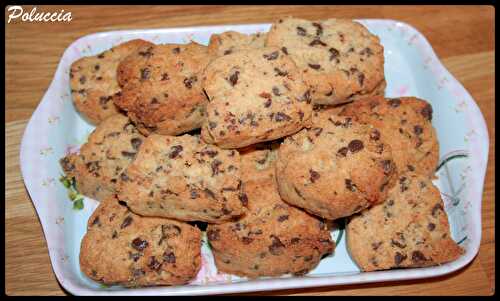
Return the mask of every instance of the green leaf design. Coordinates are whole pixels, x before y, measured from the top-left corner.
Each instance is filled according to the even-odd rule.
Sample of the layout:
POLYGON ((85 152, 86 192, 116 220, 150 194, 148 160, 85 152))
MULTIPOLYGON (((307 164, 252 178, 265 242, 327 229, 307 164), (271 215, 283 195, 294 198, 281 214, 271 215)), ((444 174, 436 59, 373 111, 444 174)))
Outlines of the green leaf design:
POLYGON ((73 209, 80 210, 84 208, 83 198, 79 198, 73 202, 73 209))

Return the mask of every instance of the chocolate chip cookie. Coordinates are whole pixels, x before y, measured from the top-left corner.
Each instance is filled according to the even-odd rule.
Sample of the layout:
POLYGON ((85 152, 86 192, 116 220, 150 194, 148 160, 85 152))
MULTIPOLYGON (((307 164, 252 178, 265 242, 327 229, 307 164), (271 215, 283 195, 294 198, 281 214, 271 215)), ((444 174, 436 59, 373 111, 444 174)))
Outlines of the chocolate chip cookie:
POLYGON ((391 147, 395 163, 399 172, 412 171, 427 175, 433 175, 439 159, 439 147, 436 132, 432 125, 432 106, 424 100, 413 97, 403 97, 390 99, 386 99, 382 97, 368 97, 346 105, 340 114, 354 118, 361 122, 371 124, 380 131, 380 133, 391 147))
POLYGON ((152 216, 173 218, 185 221, 200 221, 218 223, 231 219, 244 213, 246 202, 243 196, 240 178, 240 156, 236 150, 224 150, 212 145, 207 145, 197 136, 186 135, 174 137, 151 134, 144 142, 136 158, 128 167, 120 178, 118 198, 126 203, 133 212, 145 216, 152 216))
POLYGON ((116 76, 118 63, 134 51, 142 46, 154 44, 140 39, 136 39, 118 45, 95 56, 84 57, 74 62, 71 66, 69 75, 72 96, 76 109, 88 120, 94 124, 98 124, 108 117, 115 114, 119 111, 113 102, 114 94, 120 91, 116 76))
POLYGON ((130 212, 127 207, 119 202, 114 195, 102 201, 89 220, 86 233, 82 240, 79 258, 81 271, 93 280, 109 285, 122 285, 128 287, 164 285, 183 285, 195 278, 201 266, 201 233, 198 228, 178 221, 162 218, 143 217, 130 212))
POLYGON ((217 58, 206 69, 203 79, 203 87, 209 98, 209 102, 207 106, 207 117, 202 127, 201 137, 208 143, 215 144, 223 148, 241 148, 255 143, 272 140, 295 133, 305 126, 310 119, 312 108, 310 102, 310 95, 294 62, 278 48, 263 48, 257 49, 240 51, 217 58))
POLYGON ((242 155, 242 160, 258 164, 247 164, 242 166, 242 175, 246 193, 249 211, 246 215, 239 220, 217 225, 209 224, 207 231, 207 236, 213 253, 218 271, 251 278, 263 276, 277 276, 285 274, 303 275, 315 268, 323 256, 332 253, 335 246, 325 223, 321 220, 297 208, 290 206, 282 201, 278 193, 274 176, 274 162, 271 150, 256 150, 255 153, 247 152, 242 155), (266 158, 264 165, 254 160, 260 161, 262 157, 266 158))
POLYGON ((241 33, 234 31, 228 31, 218 34, 212 34, 209 41, 208 50, 210 54, 216 57, 229 54, 241 50, 263 48, 267 35, 266 33, 258 33, 249 35, 241 33))
POLYGON ((146 135, 153 133, 168 135, 178 135, 200 127, 204 118, 207 99, 201 87, 201 73, 211 59, 206 46, 192 42, 188 44, 171 44, 147 46, 139 49, 122 61, 118 67, 118 81, 123 88, 122 93, 114 99, 115 104, 126 112, 142 133, 146 135))
POLYGON ((76 188, 82 194, 97 200, 101 200, 110 196, 116 193, 116 186, 123 170, 131 163, 139 149, 145 137, 137 131, 137 130, 127 117, 120 114, 116 114, 102 121, 89 136, 87 142, 82 145, 78 154, 70 154, 59 161, 66 176, 75 178, 76 188))
POLYGON ((363 271, 370 271, 409 267, 422 267, 442 264, 456 259, 464 252, 451 238, 449 225, 443 202, 438 189, 434 186, 428 177, 409 172, 399 176, 398 183, 390 190, 385 202, 364 210, 360 213, 351 217, 347 227, 347 244, 352 258, 363 271))
POLYGON ((384 59, 383 48, 378 37, 372 34, 361 24, 352 20, 342 19, 331 19, 320 21, 312 21, 294 18, 282 18, 273 24, 267 36, 266 46, 273 46, 281 48, 295 61, 311 91, 311 96, 313 103, 322 104, 337 104, 357 99, 365 95, 384 95, 386 83, 384 77, 384 59))
POLYGON ((287 138, 278 150, 277 171, 276 175, 280 194, 284 201, 304 209, 311 213, 327 219, 335 219, 351 215, 385 199, 388 190, 394 183, 396 171, 392 158, 390 146, 381 139, 378 128, 358 123, 349 117, 335 115, 328 110, 314 112, 311 127, 287 138))

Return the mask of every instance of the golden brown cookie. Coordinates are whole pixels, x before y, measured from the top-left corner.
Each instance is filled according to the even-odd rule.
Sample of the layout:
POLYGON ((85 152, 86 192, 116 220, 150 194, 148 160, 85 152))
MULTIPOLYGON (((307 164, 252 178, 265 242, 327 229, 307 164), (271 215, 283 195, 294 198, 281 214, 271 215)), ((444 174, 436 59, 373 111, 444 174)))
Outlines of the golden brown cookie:
POLYGON ((457 259, 464 251, 452 240, 446 212, 438 190, 428 177, 409 172, 399 176, 398 183, 390 190, 385 202, 367 209, 358 214, 351 217, 347 227, 347 245, 353 259, 363 271, 369 271, 408 267, 422 267, 442 264, 457 259))
POLYGON ((220 56, 230 54, 237 51, 244 50, 252 49, 263 48, 267 35, 266 33, 258 33, 249 35, 241 33, 234 31, 228 31, 218 34, 211 34, 208 49, 209 53, 214 56, 220 56))
POLYGON ((178 221, 162 218, 142 217, 131 212, 113 196, 102 202, 89 219, 86 233, 82 240, 80 254, 80 267, 83 273, 94 280, 109 285, 117 284, 129 287, 164 285, 179 285, 186 284, 196 276, 201 266, 201 233, 198 228, 178 221))
POLYGON ((202 138, 208 143, 215 144, 223 148, 239 148, 260 142, 272 140, 295 133, 308 123, 312 109, 310 102, 309 93, 294 62, 290 59, 277 48, 263 48, 259 49, 240 51, 217 58, 206 69, 203 79, 203 87, 209 98, 209 103, 207 107, 207 117, 202 127, 202 138))
POLYGON ((282 201, 278 193, 274 175, 274 162, 271 148, 251 151, 247 151, 242 154, 242 161, 248 163, 242 165, 243 184, 247 195, 249 212, 239 220, 217 225, 209 224, 207 231, 207 236, 213 252, 217 269, 222 272, 253 278, 264 276, 276 276, 287 274, 304 275, 316 267, 322 257, 333 252, 335 246, 325 223, 321 220, 299 209, 289 205, 282 201))
POLYGON ((293 59, 302 73, 305 81, 311 90, 312 103, 323 104, 336 104, 351 101, 365 95, 384 95, 386 83, 384 77, 384 60, 383 47, 380 43, 379 38, 372 34, 361 24, 355 21, 346 19, 331 19, 319 21, 312 21, 294 18, 282 18, 273 24, 267 36, 266 45, 282 48, 293 59))
POLYGON ((349 117, 344 117, 332 114, 328 109, 314 112, 311 127, 287 138, 279 148, 276 169, 276 174, 280 194, 284 201, 304 209, 309 212, 327 219, 335 219, 347 216, 384 200, 388 190, 394 182, 396 172, 389 145, 382 140, 377 129, 354 121, 349 117))
POLYGON ((168 135, 178 135, 200 127, 204 118, 207 99, 201 87, 201 74, 211 59, 206 46, 192 42, 188 44, 171 44, 147 46, 139 49, 127 57, 118 67, 118 81, 123 88, 122 93, 114 100, 116 105, 126 111, 128 115, 137 125, 140 131, 146 135, 153 133, 168 135))
POLYGON ((115 114, 101 122, 89 136, 87 142, 81 146, 78 154, 71 154, 65 157, 60 160, 61 165, 67 177, 75 179, 76 187, 79 193, 100 201, 116 193, 116 186, 122 172, 132 161, 139 149, 145 137, 137 131, 134 125, 130 122, 129 118, 120 114, 115 114))
POLYGON ((360 122, 367 123, 378 129, 381 135, 391 147, 394 160, 399 172, 412 171, 430 176, 434 174, 436 169, 439 157, 439 144, 437 140, 436 132, 432 125, 432 106, 424 100, 413 97, 403 97, 390 99, 386 99, 382 97, 367 97, 346 105, 345 105, 340 115, 349 116, 356 119, 360 122))
POLYGON ((234 150, 224 150, 212 145, 205 144, 198 136, 184 135, 175 137, 151 134, 144 142, 136 158, 127 168, 119 183, 118 198, 126 203, 133 212, 141 215, 173 218, 185 221, 200 221, 218 223, 231 219, 244 213, 246 201, 243 197, 240 176, 240 158, 238 152, 234 150))
POLYGON ((118 64, 131 53, 142 46, 154 44, 140 39, 136 39, 118 45, 95 56, 84 57, 74 62, 71 66, 69 76, 72 96, 76 109, 87 119, 94 124, 98 124, 109 116, 116 114, 119 110, 113 103, 114 95, 120 91, 116 76, 118 64))

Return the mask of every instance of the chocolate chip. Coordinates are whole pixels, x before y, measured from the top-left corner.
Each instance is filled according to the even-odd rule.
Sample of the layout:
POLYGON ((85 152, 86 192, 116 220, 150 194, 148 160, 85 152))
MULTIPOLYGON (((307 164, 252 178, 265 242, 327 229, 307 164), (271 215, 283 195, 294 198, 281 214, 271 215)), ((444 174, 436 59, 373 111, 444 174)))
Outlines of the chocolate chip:
POLYGON ((408 190, 409 187, 407 182, 407 178, 403 176, 399 180, 401 192, 403 192, 407 190, 408 190))
POLYGON ((133 157, 134 159, 136 154, 135 152, 131 152, 123 151, 121 152, 122 156, 133 159, 133 157))
POLYGON ((442 205, 439 203, 435 205, 432 210, 432 216, 434 217, 438 217, 436 216, 438 212, 438 210, 444 211, 442 210, 444 210, 442 205))
POLYGON ((133 272, 133 276, 134 278, 141 277, 145 275, 145 271, 141 269, 135 269, 133 272))
POLYGON ((109 102, 112 98, 112 96, 103 96, 99 97, 99 102, 101 106, 103 106, 107 104, 107 102, 109 102))
POLYGON ((281 49, 284 54, 287 55, 288 55, 288 52, 286 47, 282 47, 281 49))
POLYGON ((214 150, 207 149, 200 152, 201 155, 208 155, 210 158, 214 158, 218 153, 218 151, 214 150))
POLYGON ((140 253, 135 253, 129 252, 129 259, 131 259, 135 262, 137 262, 137 260, 143 255, 140 253))
POLYGON ((74 170, 75 167, 74 164, 71 163, 68 157, 64 157, 64 158, 60 160, 60 163, 62 167, 65 172, 69 172, 73 170, 74 170))
POLYGON ((356 185, 352 183, 352 180, 350 179, 345 179, 345 184, 347 189, 353 192, 357 191, 356 190, 356 185))
POLYGON ((157 259, 153 256, 152 255, 149 259, 147 264, 150 269, 155 271, 159 271, 161 267, 162 263, 156 260, 157 259))
POLYGON ((371 244, 372 248, 372 250, 376 251, 383 243, 382 241, 378 241, 380 242, 373 243, 371 244))
POLYGON ((129 179, 128 175, 124 172, 120 174, 120 177, 122 181, 128 181, 129 179))
POLYGON ((169 158, 172 159, 176 158, 182 151, 183 149, 182 145, 176 145, 171 147, 171 151, 169 155, 169 158))
POLYGON ((370 134, 370 139, 376 141, 380 139, 380 133, 377 129, 373 129, 370 134))
POLYGON ((415 125, 414 128, 414 133, 417 135, 421 135, 423 132, 423 128, 421 126, 417 125, 415 125))
POLYGON ((132 140, 131 138, 131 143, 132 147, 136 150, 138 150, 142 143, 142 140, 139 138, 133 138, 132 140))
POLYGON ((271 235, 272 243, 268 248, 270 253, 273 255, 279 255, 283 254, 285 246, 280 240, 277 236, 271 235))
POLYGON ((269 54, 265 54, 262 56, 268 60, 274 60, 278 58, 279 56, 279 52, 277 51, 275 51, 269 54))
POLYGON ((118 236, 118 234, 116 230, 113 230, 112 237, 112 239, 116 239, 118 236))
POLYGON ((382 166, 384 170, 384 174, 388 175, 389 174, 395 169, 395 167, 392 161, 393 160, 383 160, 382 162, 382 166))
POLYGON ((301 97, 297 99, 300 102, 304 102, 304 101, 309 104, 311 101, 311 99, 310 90, 307 90, 301 97))
POLYGON ((407 165, 408 170, 411 171, 415 171, 415 167, 412 165, 407 165))
POLYGON ((321 45, 322 46, 327 46, 327 44, 322 41, 318 38, 315 39, 309 43, 309 46, 321 45))
POLYGON ((290 121, 292 118, 284 113, 280 112, 277 112, 274 119, 276 119, 274 120, 278 122, 285 121, 290 121))
POLYGON ((150 78, 151 72, 149 68, 144 68, 140 70, 141 72, 141 80, 146 80, 150 78))
POLYGON ((429 231, 433 231, 435 229, 436 225, 433 223, 429 223, 427 227, 429 231))
POLYGON ((172 51, 173 54, 179 54, 181 50, 180 49, 179 47, 175 47, 177 48, 173 48, 172 51))
POLYGON ((309 67, 315 70, 317 70, 321 68, 321 65, 319 64, 308 64, 309 67))
POLYGON ((348 145, 348 147, 351 152, 351 153, 355 153, 363 149, 364 147, 363 142, 359 140, 355 139, 356 140, 352 140, 348 145))
POLYGON ((243 243, 246 244, 250 244, 253 240, 253 238, 249 237, 243 237, 242 240, 243 243))
POLYGON ((337 154, 342 156, 345 157, 346 157, 346 156, 348 152, 348 148, 347 147, 344 147, 340 148, 337 152, 337 154))
POLYGON ((220 170, 219 169, 220 165, 222 165, 222 163, 221 161, 216 159, 217 160, 214 160, 211 164, 212 173, 212 177, 218 174, 219 174, 220 170))
POLYGON ((229 50, 225 50, 223 54, 223 55, 227 55, 232 53, 232 51, 230 48, 229 50))
POLYGON ((296 244, 300 242, 300 238, 296 237, 295 237, 291 239, 291 244, 296 244))
POLYGON ((97 56, 99 59, 105 58, 104 57, 104 53, 102 53, 97 56))
POLYGON ((394 259, 396 266, 399 266, 407 257, 407 256, 402 254, 398 252, 396 252, 394 259))
POLYGON ((183 82, 187 89, 191 89, 193 84, 193 83, 197 81, 197 76, 192 76, 188 78, 185 78, 183 82))
POLYGON ((281 95, 278 87, 274 86, 272 89, 272 91, 275 96, 279 96, 281 95))
POLYGON ((399 241, 391 239, 391 244, 398 247, 404 249, 402 248, 406 248, 406 244, 402 243, 399 242, 399 241))
POLYGON ((86 77, 82 75, 79 80, 80 84, 85 84, 86 80, 86 77))
POLYGON ((432 116, 433 112, 432 106, 430 104, 426 104, 424 108, 421 111, 421 113, 424 117, 425 118, 430 121, 432 120, 432 116))
POLYGON ((139 50, 138 55, 148 58, 152 56, 153 55, 152 50, 154 48, 150 47, 149 47, 145 50, 147 51, 140 51, 139 50))
POLYGON ((320 174, 317 172, 311 169, 309 171, 310 175, 310 179, 311 183, 313 183, 320 178, 320 174))
POLYGON ((279 216, 277 220, 279 221, 277 222, 282 222, 286 220, 288 220, 289 216, 287 215, 283 215, 279 216))
POLYGON ((137 250, 139 251, 143 251, 147 246, 148 248, 148 242, 145 240, 143 240, 138 237, 132 241, 132 247, 137 250))
POLYGON ((315 133, 315 136, 318 137, 320 136, 323 130, 323 128, 314 128, 312 129, 315 133))
POLYGON ((214 129, 217 125, 217 123, 213 122, 209 122, 209 127, 210 129, 214 129))
POLYGON ((330 56, 329 60, 331 61, 339 56, 340 54, 338 50, 334 48, 330 48, 329 50, 330 54, 330 56))
POLYGON ((220 236, 220 230, 218 229, 211 229, 207 231, 207 235, 208 239, 212 241, 216 241, 219 240, 220 236))
POLYGON ((307 32, 306 29, 302 28, 304 27, 297 26, 296 28, 297 32, 298 35, 302 36, 306 36, 307 32))
POLYGON ((99 216, 97 216, 93 221, 91 225, 93 226, 98 225, 100 226, 101 225, 100 223, 99 216))
POLYGON ((244 193, 242 193, 238 196, 240 201, 243 205, 243 206, 247 206, 248 204, 248 198, 246 194, 244 193))
POLYGON ((287 76, 288 74, 288 72, 280 70, 279 68, 275 67, 274 70, 275 71, 277 76, 287 76))
POLYGON ((90 173, 96 173, 100 168, 99 161, 92 161, 87 163, 86 162, 86 167, 90 173))
POLYGON ((364 79, 365 79, 365 75, 363 73, 359 73, 358 76, 358 81, 361 87, 362 85, 363 87, 364 79))
POLYGON ((424 255, 422 252, 418 251, 413 251, 412 254, 412 260, 413 262, 418 264, 424 262, 428 260, 424 255))
POLYGON ((393 99, 388 100, 390 106, 395 108, 400 106, 401 102, 401 100, 397 98, 393 98, 393 99))
POLYGON ((264 102, 264 107, 268 108, 269 107, 271 106, 272 102, 272 100, 271 99, 267 99, 265 103, 264 102))
POLYGON ((319 23, 313 22, 312 24, 315 28, 316 26, 316 34, 317 36, 322 35, 323 31, 323 28, 321 24, 319 23))
POLYGON ((128 226, 132 223, 133 219, 130 215, 126 217, 123 221, 120 227, 122 229, 128 226))
POLYGON ((161 76, 161 81, 169 80, 169 75, 167 73, 163 73, 161 76))
POLYGON ((207 197, 209 197, 216 200, 216 196, 215 196, 214 192, 207 188, 206 187, 203 191, 207 197))
POLYGON ((237 83, 240 71, 239 73, 239 71, 235 71, 231 76, 230 74, 229 81, 232 86, 235 86, 237 83))
POLYGON ((172 252, 165 251, 163 255, 164 262, 171 263, 175 263, 176 261, 176 257, 174 253, 172 252))
POLYGON ((190 193, 190 197, 191 199, 195 199, 199 197, 199 195, 197 191, 195 190, 191 190, 190 193))

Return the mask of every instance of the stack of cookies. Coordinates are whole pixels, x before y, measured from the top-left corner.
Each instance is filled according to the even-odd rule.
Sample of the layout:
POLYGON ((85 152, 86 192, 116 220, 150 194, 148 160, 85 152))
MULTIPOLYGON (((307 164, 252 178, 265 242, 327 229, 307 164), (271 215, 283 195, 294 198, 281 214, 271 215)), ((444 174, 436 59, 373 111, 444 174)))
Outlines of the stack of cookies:
POLYGON ((283 18, 274 23, 269 32, 249 35, 231 31, 212 35, 208 47, 197 43, 157 45, 143 40, 128 41, 93 57, 86 57, 74 62, 70 69, 71 89, 76 109, 96 127, 78 153, 66 156, 59 161, 67 176, 73 178, 80 193, 101 202, 88 221, 88 228, 81 245, 80 267, 87 276, 102 283, 130 286, 175 285, 186 284, 197 276, 201 264, 200 253, 202 236, 205 231, 218 271, 245 277, 304 275, 316 267, 322 258, 333 253, 335 246, 330 235, 332 221, 345 218, 347 222, 347 244, 352 258, 363 271, 436 265, 455 260, 464 252, 451 238, 447 216, 438 190, 431 182, 438 158, 439 146, 432 122, 432 106, 416 97, 384 98, 385 89, 383 48, 378 38, 360 24, 351 20, 335 19, 314 22, 292 18, 283 18))

